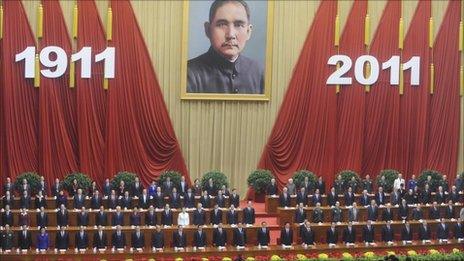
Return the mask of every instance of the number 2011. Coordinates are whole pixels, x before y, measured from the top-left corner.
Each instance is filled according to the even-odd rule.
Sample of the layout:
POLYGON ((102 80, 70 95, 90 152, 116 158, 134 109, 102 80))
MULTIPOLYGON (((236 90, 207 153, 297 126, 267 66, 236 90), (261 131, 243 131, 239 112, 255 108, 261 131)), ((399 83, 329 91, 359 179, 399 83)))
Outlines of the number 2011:
MULTIPOLYGON (((357 82, 363 85, 372 85, 378 80, 380 67, 377 59, 370 55, 363 55, 358 57, 355 63, 354 75, 357 82), (364 68, 366 63, 370 63, 370 75, 364 76, 364 68)), ((352 85, 352 77, 343 76, 352 68, 352 62, 351 58, 345 55, 332 55, 326 64, 333 65, 337 65, 338 61, 343 64, 327 78, 326 84, 337 85, 352 85)), ((399 85, 400 71, 400 56, 393 56, 387 61, 382 64, 382 70, 390 68, 390 85, 399 85)), ((403 64, 402 69, 404 71, 411 69, 410 84, 413 85, 419 85, 420 73, 420 56, 413 56, 411 59, 403 64)))
MULTIPOLYGON (((68 64, 68 57, 65 51, 61 47, 55 46, 47 46, 41 50, 39 57, 40 63, 47 68, 40 71, 43 76, 49 78, 57 78, 62 76, 66 71, 68 64), (50 59, 51 54, 54 54, 55 59, 50 59)), ((20 53, 16 54, 15 58, 15 62, 19 62, 24 60, 25 65, 24 76, 26 78, 34 78, 35 74, 35 54, 36 50, 35 46, 29 46, 20 53)), ((104 61, 104 78, 114 78, 115 70, 115 47, 108 47, 103 51, 95 55, 95 62, 104 61)), ((84 47, 78 52, 71 55, 71 61, 76 62, 80 60, 81 64, 81 78, 91 78, 92 53, 91 47, 84 47)))

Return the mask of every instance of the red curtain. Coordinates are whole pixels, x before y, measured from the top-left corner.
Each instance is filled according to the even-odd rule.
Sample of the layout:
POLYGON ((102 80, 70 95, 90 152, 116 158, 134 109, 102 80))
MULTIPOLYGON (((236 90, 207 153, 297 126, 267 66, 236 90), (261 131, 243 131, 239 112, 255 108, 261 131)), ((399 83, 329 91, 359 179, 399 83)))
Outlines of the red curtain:
MULTIPOLYGON (((69 88, 69 78, 67 72, 64 76, 57 78, 52 78, 42 77, 39 92, 39 143, 40 145, 39 172, 46 177, 49 184, 51 184, 56 176, 61 179, 68 174, 78 170, 78 155, 76 117, 76 90, 69 88)), ((58 46, 64 50, 69 58, 72 52, 71 44, 61 8, 58 1, 45 0, 42 1, 44 13, 43 20, 43 36, 39 41, 39 49, 49 46, 58 46)))
MULTIPOLYGON (((80 167, 82 172, 87 173, 92 179, 97 181, 97 184, 102 184, 107 175, 105 173, 106 156, 107 104, 107 94, 103 87, 103 63, 92 63, 91 79, 85 79, 80 77, 81 64, 76 62, 76 76, 77 112, 79 151, 80 167)), ((106 47, 106 39, 102 24, 94 1, 90 1, 78 0, 78 16, 79 14, 78 25, 77 50, 81 50, 84 46, 91 46, 94 54, 102 52, 106 47)))
POLYGON ((2 50, 2 90, 1 94, 2 120, 2 129, 1 133, 2 139, 2 173, 6 173, 14 177, 22 172, 29 171, 37 171, 39 163, 38 142, 38 136, 39 116, 38 112, 39 94, 39 90, 33 87, 33 79, 25 79, 24 74, 25 68, 24 61, 19 62, 15 62, 15 54, 21 53, 27 46, 35 46, 34 37, 31 30, 23 7, 21 1, 3 1, 4 13, 3 21, 4 25, 3 29, 2 50))
MULTIPOLYGON (((358 141, 363 140, 365 101, 364 86, 353 80, 353 84, 349 86, 341 86, 337 101, 337 135, 336 140, 337 144, 336 159, 335 163, 336 165, 335 172, 342 170, 349 169, 359 172, 361 171, 363 152, 363 143, 358 141)), ((359 57, 365 53, 364 36, 364 21, 367 11, 367 1, 355 1, 350 12, 340 40, 339 53, 347 55, 350 57, 359 57)), ((352 68, 346 75, 350 77, 354 77, 354 71, 352 68)))
POLYGON ((141 179, 146 183, 157 177, 162 170, 177 170, 187 176, 186 167, 168 113, 159 84, 152 65, 150 57, 132 8, 129 1, 111 1, 113 16, 113 40, 110 44, 116 48, 116 77, 109 82, 108 101, 107 163, 107 175, 111 175, 118 170, 130 170, 141 174, 141 179))
POLYGON ((457 172, 458 148, 459 139, 460 113, 459 80, 460 54, 458 50, 458 42, 461 1, 449 1, 448 7, 439 31, 437 35, 433 49, 433 60, 435 67, 434 93, 431 98, 428 123, 427 127, 429 130, 428 136, 426 141, 428 153, 426 164, 428 168, 435 169, 448 175, 451 180, 455 179, 457 172))
MULTIPOLYGON (((294 171, 305 168, 313 171, 318 174, 334 172, 334 158, 336 147, 334 141, 336 137, 336 101, 335 88, 327 88, 325 82, 332 70, 327 64, 328 58, 336 53, 334 45, 334 24, 337 8, 337 1, 321 1, 313 23, 307 37, 289 85, 273 129, 263 153, 259 164, 259 168, 271 169, 280 184, 285 184, 287 179, 291 177, 294 171)), ((332 176, 327 176, 328 181, 332 180, 332 176)))

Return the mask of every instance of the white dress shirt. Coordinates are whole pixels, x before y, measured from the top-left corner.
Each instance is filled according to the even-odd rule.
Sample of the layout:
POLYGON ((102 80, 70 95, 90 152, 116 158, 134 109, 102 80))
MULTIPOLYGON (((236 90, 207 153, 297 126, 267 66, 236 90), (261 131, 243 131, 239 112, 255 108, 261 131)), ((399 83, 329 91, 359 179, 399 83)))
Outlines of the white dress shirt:
POLYGON ((190 221, 189 218, 189 214, 186 212, 180 212, 178 216, 178 225, 186 226, 189 225, 190 221))

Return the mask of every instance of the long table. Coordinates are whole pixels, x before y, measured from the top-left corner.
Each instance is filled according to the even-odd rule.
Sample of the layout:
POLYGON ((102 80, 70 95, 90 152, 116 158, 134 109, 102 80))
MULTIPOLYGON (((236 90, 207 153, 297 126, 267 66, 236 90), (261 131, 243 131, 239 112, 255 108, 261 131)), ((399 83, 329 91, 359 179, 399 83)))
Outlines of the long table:
MULTIPOLYGON (((293 223, 295 218, 295 212, 298 210, 294 207, 286 208, 277 207, 277 214, 278 224, 283 225, 287 222, 293 223)), ((325 206, 321 208, 324 215, 324 221, 329 223, 332 219, 332 207, 325 206)), ((358 207, 359 212, 358 215, 358 220, 367 220, 367 207, 358 207)), ((422 205, 421 208, 425 219, 429 219, 429 210, 433 207, 430 205, 422 205)), ((349 207, 341 207, 342 213, 343 221, 348 221, 349 207)), ((463 203, 458 203, 453 205, 455 210, 455 216, 458 217, 459 216, 459 212, 463 207, 463 203)), ((312 213, 315 207, 306 207, 305 210, 307 217, 307 219, 311 221, 312 213)), ((397 219, 398 215, 398 211, 399 207, 393 205, 391 208, 393 215, 393 220, 397 219)), ((383 211, 386 207, 380 206, 378 213, 378 220, 381 220, 383 211)), ((444 217, 444 212, 447 205, 438 205, 442 215, 444 217)), ((409 219, 411 218, 414 207, 411 206, 409 209, 409 219)))
POLYGON ((219 251, 216 247, 208 247, 204 250, 194 250, 190 247, 182 251, 175 251, 172 249, 166 249, 161 252, 153 252, 150 248, 139 251, 131 251, 127 248, 123 251, 113 251, 109 249, 102 252, 98 251, 89 250, 77 253, 73 250, 69 250, 65 252, 59 252, 49 251, 38 253, 33 250, 18 253, 15 251, 0 254, 0 259, 9 260, 31 260, 39 258, 47 258, 47 260, 53 260, 67 258, 77 260, 98 260, 105 259, 110 260, 139 259, 160 258, 195 257, 208 257, 212 256, 225 257, 235 257, 240 255, 244 258, 248 257, 280 255, 292 255, 313 253, 316 255, 321 253, 332 254, 330 253, 354 252, 354 251, 363 253, 369 251, 379 252, 394 251, 422 250, 433 249, 444 249, 449 252, 452 248, 464 249, 463 244, 452 240, 447 243, 440 243, 436 241, 426 244, 416 241, 411 245, 396 244, 393 246, 380 243, 375 246, 371 246, 367 247, 362 244, 352 247, 347 247, 340 243, 334 247, 330 247, 325 244, 318 244, 317 247, 307 248, 297 245, 294 246, 290 249, 285 249, 280 246, 271 246, 266 249, 259 248, 254 246, 239 250, 233 247, 228 247, 224 250, 219 251))
MULTIPOLYGON (((68 211, 68 225, 73 226, 77 226, 77 216, 82 211, 73 209, 68 211)), ((56 210, 50 210, 48 209, 44 211, 48 217, 49 226, 57 226, 56 214, 56 210)), ((30 224, 29 225, 33 227, 37 225, 37 221, 36 216, 38 212, 35 210, 29 210, 28 213, 30 224)), ((130 215, 134 212, 131 210, 121 210, 121 213, 123 213, 124 219, 124 225, 130 225, 130 215)), ((98 212, 98 211, 90 210, 92 211, 88 211, 89 217, 89 225, 91 226, 95 225, 95 218, 98 212)), ((20 210, 12 210, 13 215, 14 219, 14 226, 18 225, 20 213, 20 210)), ((112 210, 105 210, 105 213, 107 213, 107 224, 111 225, 112 217, 116 212, 112 210)), ((173 221, 176 226, 178 216, 181 211, 176 209, 172 209, 173 217, 173 221)), ((210 214, 213 209, 204 209, 205 213, 206 224, 210 224, 210 214)), ((226 224, 227 213, 228 209, 222 208, 222 223, 226 224)), ((148 210, 139 211, 141 219, 141 224, 145 224, 145 215, 148 210)), ((157 216, 157 224, 161 224, 161 220, 162 210, 156 210, 155 212, 157 216)), ((235 210, 238 214, 238 220, 241 221, 243 220, 243 210, 238 208, 235 210)), ((187 211, 190 217, 190 222, 193 222, 193 209, 188 209, 187 211)))

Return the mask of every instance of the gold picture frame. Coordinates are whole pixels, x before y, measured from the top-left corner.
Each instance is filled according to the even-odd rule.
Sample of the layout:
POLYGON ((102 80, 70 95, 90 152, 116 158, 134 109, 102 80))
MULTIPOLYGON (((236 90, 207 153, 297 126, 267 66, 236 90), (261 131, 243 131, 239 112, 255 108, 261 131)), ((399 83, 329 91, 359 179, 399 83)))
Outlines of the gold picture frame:
POLYGON ((264 67, 264 94, 233 94, 211 93, 191 93, 187 92, 187 68, 189 44, 189 14, 190 16, 189 7, 189 0, 183 0, 183 13, 182 40, 182 45, 181 80, 181 100, 227 100, 250 101, 269 101, 271 94, 271 82, 272 60, 273 36, 274 12, 274 1, 267 1, 266 38, 266 45, 264 67))

